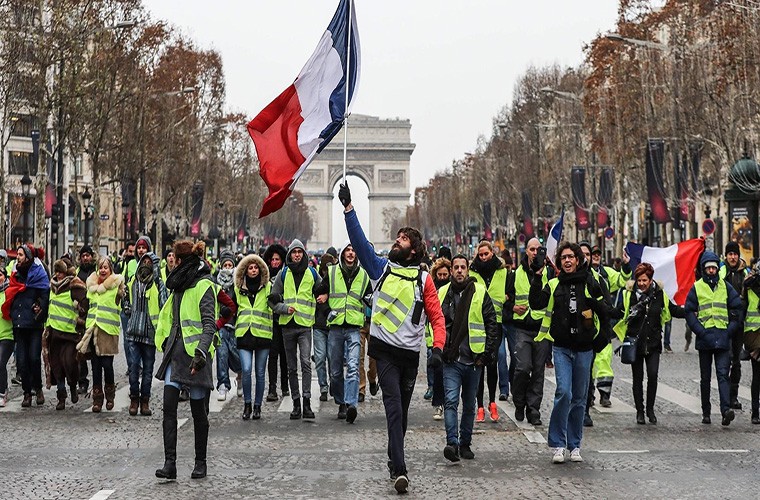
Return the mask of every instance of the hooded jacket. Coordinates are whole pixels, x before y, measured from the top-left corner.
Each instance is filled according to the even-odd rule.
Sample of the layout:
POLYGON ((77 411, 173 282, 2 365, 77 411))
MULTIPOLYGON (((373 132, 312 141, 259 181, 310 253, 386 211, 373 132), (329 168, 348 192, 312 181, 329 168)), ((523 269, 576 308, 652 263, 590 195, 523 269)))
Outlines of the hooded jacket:
POLYGON ((149 236, 147 235, 142 235, 136 240, 135 244, 135 248, 140 245, 141 242, 147 245, 148 251, 149 252, 153 252, 152 242, 149 236))
MULTIPOLYGON (((298 239, 294 239, 288 248, 285 262, 285 266, 277 275, 273 282, 271 292, 268 301, 269 306, 276 315, 288 315, 288 307, 284 302, 284 272, 291 273, 294 280, 296 289, 299 287, 305 272, 312 272, 314 283, 312 290, 312 294, 316 297, 316 292, 319 288, 322 279, 316 271, 308 266, 308 257, 304 245, 298 239), (297 248, 301 249, 305 253, 302 259, 298 264, 298 271, 291 258, 291 252, 297 248)), ((289 323, 282 327, 291 328, 303 328, 292 319, 289 323)))
POLYGON ((270 280, 274 280, 285 264, 286 258, 288 251, 282 245, 274 243, 268 246, 264 252, 262 257, 268 267, 269 272, 270 280), (280 268, 274 269, 270 266, 270 262, 273 255, 278 254, 282 262, 282 266, 280 268))
MULTIPOLYGON (((344 250, 351 244, 350 241, 346 241, 339 251, 339 276, 345 281, 347 290, 349 290, 353 284, 353 282, 357 277, 361 268, 361 266, 357 257, 355 261, 354 270, 353 274, 349 276, 346 271, 346 265, 344 261, 344 250)), ((329 266, 328 271, 322 279, 320 286, 318 287, 316 295, 329 294, 330 289, 329 266)), ((369 281, 364 291, 363 289, 362 296, 363 296, 372 291, 369 281)), ((344 323, 344 325, 334 325, 337 326, 344 326, 350 328, 354 328, 354 325, 349 325, 344 323)), ((329 312, 329 306, 325 309, 329 312)), ((318 304, 318 310, 320 305, 318 304)), ((321 305, 326 305, 326 303, 321 305)))
MULTIPOLYGON (((235 269, 234 280, 234 286, 240 291, 233 296, 239 311, 241 301, 248 301, 252 306, 258 293, 265 293, 266 286, 269 282, 269 274, 268 267, 262 258, 257 255, 253 254, 244 257, 235 269), (247 286, 246 279, 247 268, 254 262, 259 267, 260 285, 258 290, 249 290, 247 286)), ((253 336, 250 331, 241 336, 236 339, 238 349, 252 350, 271 347, 271 340, 253 336)))
MULTIPOLYGON (((698 319, 699 302, 697 297, 696 284, 689 290, 684 308, 686 312, 686 322, 696 337, 695 346, 697 350, 729 350, 731 345, 731 336, 739 330, 743 313, 742 301, 740 296, 730 283, 726 282, 728 300, 727 305, 729 322, 726 329, 714 327, 706 328, 698 319)), ((719 262, 718 256, 710 251, 705 251, 700 259, 701 280, 705 282, 714 290, 720 277, 716 274, 713 284, 707 278, 704 265, 708 262, 719 262)))

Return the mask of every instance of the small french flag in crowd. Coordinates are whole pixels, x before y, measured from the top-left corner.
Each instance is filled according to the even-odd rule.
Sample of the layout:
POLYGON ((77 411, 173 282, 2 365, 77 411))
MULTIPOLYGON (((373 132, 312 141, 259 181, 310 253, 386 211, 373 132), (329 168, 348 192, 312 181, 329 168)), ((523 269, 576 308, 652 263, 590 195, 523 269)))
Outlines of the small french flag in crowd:
POLYGON ((630 243, 626 245, 625 250, 630 258, 630 265, 633 270, 639 263, 644 262, 651 264, 654 269, 654 279, 662 283, 663 288, 674 303, 683 306, 688 293, 695 282, 695 272, 699 258, 705 248, 705 241, 701 238, 696 238, 663 248, 645 246, 640 244, 630 243))
MULTIPOLYGON (((562 238, 564 218, 564 208, 563 208, 559 219, 552 227, 549 233, 546 244, 547 250, 547 255, 550 260, 554 262, 558 245, 562 238)), ((555 266, 560 264, 555 262, 555 266)))
POLYGON ((360 73, 360 47, 353 0, 341 0, 332 20, 312 56, 307 62, 294 82, 252 120, 247 127, 255 145, 260 165, 259 174, 267 185, 269 192, 258 217, 263 217, 280 209, 291 194, 298 180, 314 157, 324 149, 341 128, 346 114, 346 92, 348 92, 348 111, 354 99, 360 73))

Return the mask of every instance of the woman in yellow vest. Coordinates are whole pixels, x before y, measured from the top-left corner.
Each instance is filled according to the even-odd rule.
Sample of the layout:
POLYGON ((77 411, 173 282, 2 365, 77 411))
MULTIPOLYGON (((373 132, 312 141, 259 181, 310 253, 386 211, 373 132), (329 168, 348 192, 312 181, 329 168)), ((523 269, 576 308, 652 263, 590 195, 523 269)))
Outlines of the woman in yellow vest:
POLYGON ((751 272, 744 280, 743 293, 743 303, 746 308, 744 324, 744 347, 749 354, 752 371, 751 392, 751 424, 760 424, 760 278, 760 265, 756 263, 751 272))
MULTIPOLYGON (((8 390, 8 383, 7 364, 14 350, 14 345, 13 326, 11 321, 7 320, 0 316, 0 408, 5 407, 7 402, 8 390)), ((5 301, 5 291, 8 287, 7 272, 4 268, 0 268, 0 307, 5 301)))
POLYGON ((92 353, 93 388, 92 393, 93 404, 92 411, 96 413, 101 411, 105 394, 107 410, 113 410, 116 386, 114 377, 113 358, 118 352, 120 328, 121 301, 125 293, 125 284, 123 275, 115 274, 111 260, 105 256, 98 259, 97 271, 89 276, 86 283, 88 292, 89 306, 84 337, 77 346, 81 354, 92 353), (102 385, 105 378, 105 386, 102 385))
POLYGON ((54 276, 51 280, 51 290, 47 323, 44 335, 48 348, 48 359, 52 383, 57 383, 57 402, 56 410, 64 410, 67 396, 66 388, 67 382, 70 389, 72 403, 78 403, 77 385, 80 373, 76 346, 84 334, 88 308, 87 289, 85 283, 75 275, 76 269, 68 259, 61 259, 53 263, 54 276))
POLYGON ((207 403, 210 392, 213 388, 212 360, 218 338, 216 320, 219 313, 217 298, 217 285, 212 282, 209 266, 202 260, 205 253, 205 243, 182 240, 175 243, 173 247, 177 262, 177 266, 168 277, 166 285, 171 294, 161 311, 155 337, 156 348, 165 354, 156 374, 157 378, 164 381, 163 415, 163 433, 165 460, 164 467, 155 471, 156 477, 176 480, 177 410, 181 387, 186 386, 189 390, 191 412, 193 417, 195 440, 195 466, 190 476, 194 479, 206 477, 206 458, 209 424, 207 413, 207 403))
POLYGON ((271 289, 268 268, 262 258, 257 255, 248 255, 241 260, 235 271, 234 283, 235 287, 234 299, 237 305, 237 318, 235 328, 236 343, 240 357, 244 403, 243 419, 248 420, 252 416, 254 420, 261 418, 261 406, 264 393, 268 356, 272 341, 272 312, 267 303, 267 298, 271 289), (255 362, 256 385, 252 409, 252 368, 255 362))

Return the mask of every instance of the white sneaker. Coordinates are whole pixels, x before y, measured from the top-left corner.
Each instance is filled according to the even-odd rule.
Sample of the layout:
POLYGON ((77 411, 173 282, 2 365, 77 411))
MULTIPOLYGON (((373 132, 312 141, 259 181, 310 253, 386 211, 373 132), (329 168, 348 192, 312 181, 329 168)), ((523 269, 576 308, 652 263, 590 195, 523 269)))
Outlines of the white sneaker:
POLYGON ((580 453, 580 448, 574 448, 571 452, 570 457, 570 461, 573 462, 583 462, 583 459, 580 453))
POLYGON ((442 406, 437 406, 435 412, 433 416, 433 419, 439 421, 443 419, 444 417, 444 410, 442 406))
POLYGON ((0 407, 5 407, 7 403, 7 392, 3 394, 0 394, 0 407))
POLYGON ((565 448, 555 448, 552 460, 552 462, 556 464, 560 464, 565 463, 565 448))
POLYGON ((217 400, 220 401, 225 401, 227 396, 228 390, 226 386, 222 386, 218 388, 218 393, 217 400))

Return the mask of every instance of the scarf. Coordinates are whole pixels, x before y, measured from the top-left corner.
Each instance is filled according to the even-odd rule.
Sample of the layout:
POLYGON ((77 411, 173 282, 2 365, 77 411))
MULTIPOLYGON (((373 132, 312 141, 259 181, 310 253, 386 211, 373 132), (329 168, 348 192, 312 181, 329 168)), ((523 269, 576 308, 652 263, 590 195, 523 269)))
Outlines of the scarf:
POLYGON ((167 278, 166 287, 173 292, 182 292, 191 287, 194 283, 197 276, 201 275, 204 267, 202 262, 197 255, 192 254, 182 259, 181 264, 175 268, 167 278))
POLYGON ((445 285, 450 282, 450 279, 444 279, 442 280, 436 279, 435 278, 434 283, 436 290, 438 290, 445 285))
POLYGON ((305 254, 298 263, 291 261, 288 262, 288 266, 289 270, 295 274, 299 274, 299 275, 303 274, 306 270, 308 266, 308 259, 305 254))
POLYGON ((233 283, 233 276, 234 270, 230 269, 221 269, 217 276, 217 281, 220 286, 226 290, 228 290, 232 287, 233 283))
POLYGON ((359 268, 358 261, 355 260, 353 265, 351 266, 346 265, 342 260, 340 266, 342 272, 346 282, 348 288, 350 289, 352 281, 358 273, 359 268))
POLYGON ((56 279, 51 279, 51 290, 54 294, 58 294, 63 293, 69 290, 71 282, 74 278, 74 276, 66 276, 60 281, 54 280, 56 279))
POLYGON ((30 265, 28 272, 22 275, 18 275, 18 270, 12 274, 8 281, 8 285, 6 291, 6 300, 2 306, 2 317, 7 320, 11 320, 10 313, 11 307, 16 295, 23 292, 28 288, 34 288, 46 290, 50 288, 50 282, 46 272, 42 266, 38 264, 30 265))
POLYGON ((153 282, 154 274, 153 268, 152 264, 147 266, 145 265, 140 265, 136 272, 136 280, 145 285, 149 285, 153 282))
POLYGON ((248 291, 251 295, 255 295, 258 291, 260 287, 261 283, 261 274, 259 274, 254 278, 249 277, 246 273, 245 279, 245 283, 248 291))
POLYGON ((471 265, 471 269, 476 272, 488 283, 489 283, 494 274, 502 266, 501 260, 494 254, 488 261, 482 262, 479 258, 475 258, 471 265))
POLYGON ((452 280, 450 288, 451 293, 462 293, 452 322, 451 334, 448 338, 443 351, 443 356, 444 360, 451 361, 456 360, 459 354, 459 347, 469 333, 469 327, 468 323, 469 311, 475 290, 475 278, 468 277, 466 281, 460 284, 452 280))

